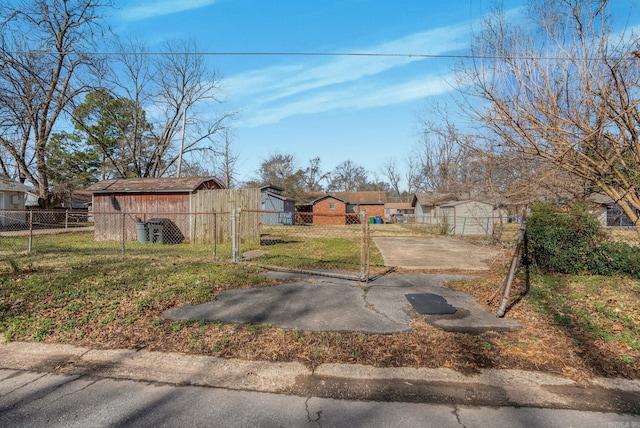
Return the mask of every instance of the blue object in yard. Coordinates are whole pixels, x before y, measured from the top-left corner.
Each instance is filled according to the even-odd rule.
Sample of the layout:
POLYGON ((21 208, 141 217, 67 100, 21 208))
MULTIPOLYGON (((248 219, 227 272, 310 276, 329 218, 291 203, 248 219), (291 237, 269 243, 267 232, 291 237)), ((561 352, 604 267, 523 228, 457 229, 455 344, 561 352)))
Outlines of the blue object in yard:
POLYGON ((382 220, 381 216, 376 216, 375 220, 376 224, 382 224, 382 220))

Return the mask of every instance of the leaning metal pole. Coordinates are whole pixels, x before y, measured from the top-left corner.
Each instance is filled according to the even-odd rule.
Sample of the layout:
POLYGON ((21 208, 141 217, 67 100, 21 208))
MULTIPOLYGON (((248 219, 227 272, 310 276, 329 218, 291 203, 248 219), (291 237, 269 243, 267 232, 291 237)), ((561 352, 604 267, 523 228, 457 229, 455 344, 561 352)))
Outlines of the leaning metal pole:
POLYGON ((522 222, 520 227, 515 251, 511 263, 510 269, 507 277, 505 283, 504 295, 497 313, 497 317, 503 317, 505 314, 508 300, 512 283, 520 261, 523 243, 525 238, 527 221, 525 212, 523 216, 522 222))

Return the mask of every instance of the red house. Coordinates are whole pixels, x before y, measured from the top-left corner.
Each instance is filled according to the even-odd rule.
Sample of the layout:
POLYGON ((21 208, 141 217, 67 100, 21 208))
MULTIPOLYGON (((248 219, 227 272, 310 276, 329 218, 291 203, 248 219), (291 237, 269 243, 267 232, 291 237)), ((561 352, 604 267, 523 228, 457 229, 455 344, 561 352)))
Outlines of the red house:
POLYGON ((310 202, 310 211, 313 215, 313 224, 355 224, 360 223, 360 213, 362 210, 366 211, 366 216, 365 221, 369 222, 369 218, 384 217, 384 207, 387 200, 385 192, 379 191, 364 191, 362 192, 334 192, 323 194, 319 194, 315 199, 310 202))

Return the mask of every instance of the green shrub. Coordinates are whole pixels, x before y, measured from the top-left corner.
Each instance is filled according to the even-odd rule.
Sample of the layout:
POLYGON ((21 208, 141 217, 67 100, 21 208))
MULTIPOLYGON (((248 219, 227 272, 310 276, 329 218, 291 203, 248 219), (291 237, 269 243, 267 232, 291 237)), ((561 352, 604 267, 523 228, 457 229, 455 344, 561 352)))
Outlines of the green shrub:
POLYGON ((592 258, 594 253, 603 241, 605 236, 601 225, 584 205, 577 205, 565 210, 549 204, 535 204, 532 208, 527 224, 528 248, 530 262, 544 272, 549 273, 559 273, 576 274, 589 272, 592 264, 592 258))
POLYGON ((607 242, 603 227, 585 205, 578 204, 566 210, 549 204, 534 204, 527 223, 528 253, 528 262, 545 273, 615 275, 623 275, 640 278, 640 252, 627 244, 607 242))
POLYGON ((617 275, 622 275, 640 279, 640 251, 626 243, 614 242, 605 242, 594 255, 592 271, 591 273, 608 276, 617 275))

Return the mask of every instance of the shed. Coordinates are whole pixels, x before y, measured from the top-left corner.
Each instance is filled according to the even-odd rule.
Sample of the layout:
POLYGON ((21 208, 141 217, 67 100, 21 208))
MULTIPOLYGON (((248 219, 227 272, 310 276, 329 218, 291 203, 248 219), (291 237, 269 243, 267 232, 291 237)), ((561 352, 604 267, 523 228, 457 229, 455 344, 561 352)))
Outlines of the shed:
POLYGON ((14 181, 6 177, 0 177, 0 226, 9 226, 19 224, 26 224, 26 219, 25 208, 26 194, 30 191, 29 187, 19 182, 14 181))
MULTIPOLYGON (((625 227, 634 226, 633 222, 625 212, 620 204, 616 202, 608 196, 602 193, 594 193, 589 196, 588 200, 593 206, 592 212, 597 217, 599 222, 604 226, 610 226, 625 227)), ((637 213, 639 211, 634 209, 637 213)))
POLYGON ((469 200, 463 201, 453 201, 440 205, 440 213, 442 220, 448 227, 448 233, 458 235, 488 235, 493 234, 493 230, 495 219, 493 205, 481 202, 469 200))
POLYGON ((415 193, 410 204, 414 209, 415 223, 436 224, 441 224, 442 220, 440 210, 442 204, 455 200, 454 195, 449 193, 433 193, 429 192, 425 193, 415 193))
POLYGON ((273 211, 262 213, 262 223, 270 225, 293 225, 295 217, 295 200, 287 197, 282 194, 284 190, 283 188, 275 185, 268 185, 260 188, 261 194, 261 207, 262 211, 273 211))
POLYGON ((85 189, 92 193, 96 240, 108 240, 121 239, 123 226, 126 230, 127 239, 136 239, 136 232, 135 223, 156 218, 163 219, 163 225, 170 221, 171 235, 168 242, 180 242, 192 239, 192 197, 199 191, 207 189, 224 189, 223 184, 216 177, 186 177, 182 178, 136 178, 103 180, 85 189), (121 222, 125 217, 125 227, 121 222))

